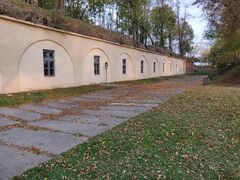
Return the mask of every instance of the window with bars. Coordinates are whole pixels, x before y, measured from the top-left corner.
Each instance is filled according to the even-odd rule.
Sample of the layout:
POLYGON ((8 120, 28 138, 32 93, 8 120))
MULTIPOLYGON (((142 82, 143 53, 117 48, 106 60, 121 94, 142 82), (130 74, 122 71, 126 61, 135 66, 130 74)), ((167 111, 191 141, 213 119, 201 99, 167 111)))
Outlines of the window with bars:
POLYGON ((54 57, 55 51, 51 50, 43 50, 43 54, 44 66, 44 76, 46 77, 50 77, 55 76, 55 59, 54 57))
POLYGON ((154 62, 153 65, 153 71, 155 74, 156 70, 156 62, 154 62))
POLYGON ((94 56, 94 74, 96 75, 100 75, 100 56, 94 56))
POLYGON ((144 72, 144 61, 141 61, 141 74, 145 73, 144 72))
POLYGON ((122 70, 123 74, 126 74, 126 68, 127 64, 126 63, 126 59, 123 59, 122 62, 122 70))

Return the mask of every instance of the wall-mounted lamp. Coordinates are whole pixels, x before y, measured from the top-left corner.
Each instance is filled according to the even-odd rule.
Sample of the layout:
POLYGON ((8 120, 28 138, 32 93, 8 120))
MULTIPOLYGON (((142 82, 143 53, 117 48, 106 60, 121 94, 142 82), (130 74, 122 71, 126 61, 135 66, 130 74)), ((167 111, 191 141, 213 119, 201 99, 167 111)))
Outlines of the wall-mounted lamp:
POLYGON ((108 67, 108 62, 105 62, 105 68, 107 71, 108 67))
POLYGON ((108 62, 105 62, 106 75, 106 84, 108 82, 108 78, 107 74, 108 66, 109 66, 108 62))

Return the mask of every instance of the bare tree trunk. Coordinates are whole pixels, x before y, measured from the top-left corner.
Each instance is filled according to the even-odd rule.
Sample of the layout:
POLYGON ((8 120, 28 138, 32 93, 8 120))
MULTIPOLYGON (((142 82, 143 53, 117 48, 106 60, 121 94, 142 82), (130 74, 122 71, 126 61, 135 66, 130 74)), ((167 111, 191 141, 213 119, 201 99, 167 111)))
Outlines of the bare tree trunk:
POLYGON ((136 21, 133 21, 132 28, 133 33, 132 31, 133 35, 133 41, 134 45, 138 46, 139 43, 138 42, 139 38, 138 33, 138 25, 136 21))
POLYGON ((169 49, 172 53, 173 52, 172 41, 172 32, 169 32, 168 38, 169 40, 169 49))
POLYGON ((182 56, 182 58, 185 54, 184 46, 183 42, 183 38, 186 24, 186 20, 187 16, 186 8, 185 6, 185 11, 184 18, 181 19, 180 14, 180 4, 179 0, 177 0, 176 4, 177 8, 177 27, 178 25, 177 29, 178 28, 177 32, 178 36, 178 47, 180 56, 182 56))
POLYGON ((44 4, 44 0, 38 0, 38 6, 42 8, 43 8, 44 4))
POLYGON ((136 6, 135 1, 128 0, 128 2, 132 10, 132 26, 133 42, 135 46, 138 46, 139 44, 139 31, 138 33, 139 24, 136 10, 136 6))
POLYGON ((160 40, 160 47, 165 48, 165 44, 164 31, 162 26, 160 32, 161 33, 160 40))
POLYGON ((54 15, 53 19, 55 24, 58 25, 58 24, 62 23, 62 22, 64 18, 64 14, 65 0, 54 0, 54 13, 53 17, 54 15))

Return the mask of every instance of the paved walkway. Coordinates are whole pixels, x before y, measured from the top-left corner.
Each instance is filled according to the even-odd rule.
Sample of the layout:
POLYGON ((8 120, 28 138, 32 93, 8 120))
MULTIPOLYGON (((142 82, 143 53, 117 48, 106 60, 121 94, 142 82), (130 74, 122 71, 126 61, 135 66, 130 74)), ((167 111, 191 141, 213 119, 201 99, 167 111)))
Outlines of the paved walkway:
POLYGON ((182 92, 187 85, 195 85, 200 82, 203 78, 202 76, 186 76, 188 77, 167 81, 162 83, 145 85, 115 85, 114 89, 102 91, 78 97, 74 97, 62 100, 58 100, 39 104, 27 104, 14 108, 0 108, 0 179, 7 179, 15 175, 19 175, 24 171, 38 165, 38 164, 51 159, 52 157, 68 150, 75 146, 84 142, 90 138, 102 133, 107 130, 122 123, 127 120, 156 106, 167 101, 170 97, 182 92))

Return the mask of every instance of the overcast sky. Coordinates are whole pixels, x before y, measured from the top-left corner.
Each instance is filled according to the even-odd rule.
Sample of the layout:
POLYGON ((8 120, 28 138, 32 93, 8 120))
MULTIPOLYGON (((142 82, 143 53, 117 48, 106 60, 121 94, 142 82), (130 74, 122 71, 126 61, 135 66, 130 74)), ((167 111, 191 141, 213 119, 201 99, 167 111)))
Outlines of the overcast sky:
POLYGON ((184 7, 187 6, 187 14, 189 15, 188 20, 189 22, 192 26, 194 30, 195 36, 195 41, 200 41, 203 37, 204 32, 206 28, 207 24, 206 18, 205 18, 201 8, 196 6, 192 6, 192 3, 195 1, 193 0, 180 0, 180 1, 182 7, 182 11, 183 11, 184 11, 184 7))

